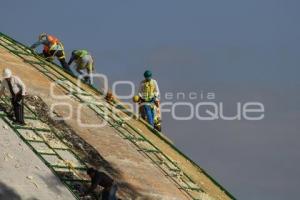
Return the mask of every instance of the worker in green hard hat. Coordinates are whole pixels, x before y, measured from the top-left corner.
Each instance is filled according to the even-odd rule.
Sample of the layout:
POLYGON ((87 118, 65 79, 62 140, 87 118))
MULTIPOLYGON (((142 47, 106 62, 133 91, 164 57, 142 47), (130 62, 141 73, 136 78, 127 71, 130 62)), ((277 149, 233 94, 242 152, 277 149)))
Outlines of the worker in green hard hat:
POLYGON ((84 75, 84 79, 88 84, 92 84, 91 77, 92 79, 92 74, 94 71, 94 62, 92 57, 88 51, 86 50, 74 50, 68 63, 68 65, 71 65, 74 60, 76 64, 76 70, 80 75, 84 75), (86 70, 86 73, 83 72, 83 70, 86 70))
POLYGON ((149 69, 144 72, 144 78, 145 78, 140 84, 139 91, 139 95, 142 108, 142 112, 141 114, 144 119, 152 126, 155 127, 155 116, 156 118, 155 106, 159 107, 159 102, 160 94, 158 86, 157 81, 152 78, 152 73, 149 69))

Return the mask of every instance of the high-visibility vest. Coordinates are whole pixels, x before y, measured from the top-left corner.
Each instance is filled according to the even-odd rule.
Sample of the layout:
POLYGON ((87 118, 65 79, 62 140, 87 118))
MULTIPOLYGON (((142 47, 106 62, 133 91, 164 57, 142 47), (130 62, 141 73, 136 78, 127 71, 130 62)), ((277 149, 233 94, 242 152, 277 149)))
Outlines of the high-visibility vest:
POLYGON ((155 95, 154 90, 155 92, 155 87, 154 80, 151 79, 150 81, 145 81, 144 84, 144 92, 143 97, 145 101, 149 101, 153 99, 155 95))
POLYGON ((59 39, 54 36, 50 35, 47 35, 47 39, 48 43, 47 45, 44 45, 44 51, 46 52, 50 51, 52 47, 59 44, 60 43, 59 39))

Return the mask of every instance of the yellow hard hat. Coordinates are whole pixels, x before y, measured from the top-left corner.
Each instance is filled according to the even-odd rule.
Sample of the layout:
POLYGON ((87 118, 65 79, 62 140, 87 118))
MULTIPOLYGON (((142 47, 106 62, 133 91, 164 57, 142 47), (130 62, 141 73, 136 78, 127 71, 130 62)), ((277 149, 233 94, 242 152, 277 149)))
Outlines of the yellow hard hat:
POLYGON ((140 97, 138 95, 134 95, 136 96, 133 96, 133 102, 137 103, 138 102, 140 101, 140 97))

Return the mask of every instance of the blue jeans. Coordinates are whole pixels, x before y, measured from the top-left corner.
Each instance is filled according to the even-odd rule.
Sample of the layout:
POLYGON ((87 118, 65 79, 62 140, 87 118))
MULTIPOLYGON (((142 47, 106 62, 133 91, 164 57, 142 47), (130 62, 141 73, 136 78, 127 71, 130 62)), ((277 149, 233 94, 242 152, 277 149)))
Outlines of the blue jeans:
POLYGON ((153 127, 154 127, 154 111, 151 105, 147 104, 146 104, 142 107, 144 107, 144 112, 147 118, 148 123, 153 127))

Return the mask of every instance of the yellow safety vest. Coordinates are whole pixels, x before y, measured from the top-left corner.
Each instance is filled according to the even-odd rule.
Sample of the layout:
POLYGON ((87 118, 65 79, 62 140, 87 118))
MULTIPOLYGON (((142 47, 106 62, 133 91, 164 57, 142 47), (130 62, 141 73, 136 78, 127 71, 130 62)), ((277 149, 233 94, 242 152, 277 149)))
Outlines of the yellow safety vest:
POLYGON ((154 98, 155 85, 153 80, 152 79, 149 81, 145 81, 144 84, 144 92, 143 96, 145 101, 149 101, 154 98))

